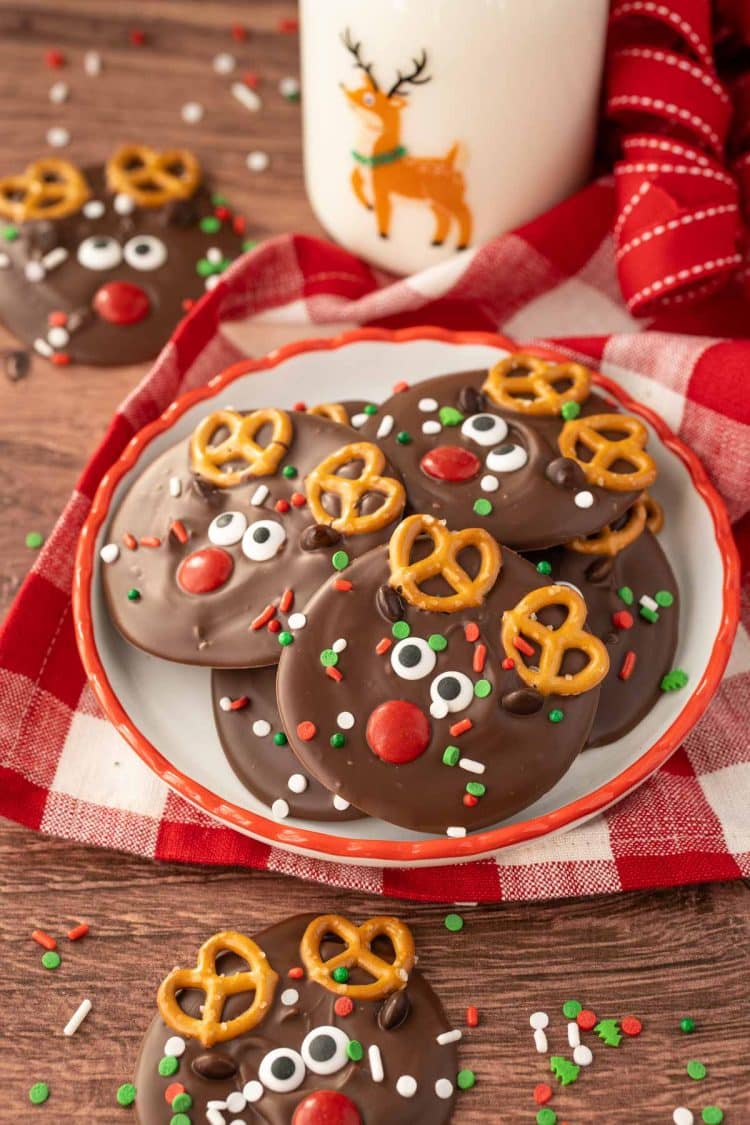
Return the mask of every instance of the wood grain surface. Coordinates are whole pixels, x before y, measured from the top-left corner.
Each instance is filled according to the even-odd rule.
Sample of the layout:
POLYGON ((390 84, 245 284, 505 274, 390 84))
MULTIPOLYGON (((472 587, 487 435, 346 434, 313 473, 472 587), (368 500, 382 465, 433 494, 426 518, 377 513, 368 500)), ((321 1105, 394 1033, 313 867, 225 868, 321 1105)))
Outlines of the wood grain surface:
MULTIPOLYGON (((481 1024, 466 1036, 461 1061, 477 1071, 477 1087, 461 1097, 456 1120, 464 1124, 533 1122, 536 1110, 530 1092, 548 1076, 547 1060, 535 1053, 527 1017, 537 1008, 551 1012, 550 1050, 568 1055, 561 1002, 574 996, 604 1016, 636 1014, 644 1020, 644 1034, 614 1050, 589 1039, 596 1059, 575 1085, 554 1093, 558 1122, 571 1125, 669 1122, 675 1107, 723 1106, 728 1125, 750 1121, 750 893, 746 882, 560 903, 461 909, 467 922, 461 934, 448 934, 441 924, 446 908, 404 904, 393 908, 413 924, 423 967, 458 1025, 468 1002, 480 1006, 481 1024), (684 1071, 690 1057, 705 1061, 709 1078, 694 1083, 684 1071), (678 1031, 681 1016, 693 1015, 699 1028, 690 1039, 678 1031)), ((189 960, 206 934, 228 925, 251 931, 294 911, 342 911, 361 918, 383 909, 383 902, 266 874, 161 865, 53 841, 6 823, 0 826, 0 931, 5 967, 6 1042, 0 1054, 0 1122, 94 1123, 133 1119, 114 1103, 115 1088, 131 1076, 140 1036, 153 1013, 156 985, 173 964, 189 960), (80 919, 89 921, 92 935, 75 945, 61 939, 62 967, 54 974, 44 970, 30 932, 36 925, 59 935, 80 919), (62 1037, 62 1026, 86 995, 93 1001, 93 1012, 73 1040, 62 1037), (30 1107, 25 1091, 36 1080, 48 1081, 53 1094, 45 1107, 30 1107)), ((295 14, 289 3, 146 0, 120 5, 100 0, 0 0, 0 175, 15 170, 44 151, 47 128, 65 124, 73 136, 66 154, 83 163, 104 158, 114 141, 132 139, 194 146, 232 203, 250 217, 251 234, 258 237, 293 229, 320 234, 303 194, 298 106, 285 102, 276 89, 280 77, 297 73, 297 37, 278 34, 278 20, 295 14), (215 75, 210 60, 224 49, 236 54, 241 69, 260 73, 264 112, 249 116, 228 94, 229 79, 215 75), (253 177, 243 159, 255 147, 271 154, 270 171, 253 177), (179 109, 186 100, 199 100, 207 111, 199 127, 183 124, 179 109), (82 55, 92 48, 101 51, 105 68, 97 80, 83 74, 82 55), (61 77, 72 87, 69 103, 54 107, 46 92, 61 77), (60 73, 44 67, 44 50, 63 49, 70 63, 60 73), (134 26, 147 32, 144 47, 131 47, 127 35, 134 26), (250 30, 245 43, 233 42, 229 30, 238 23, 250 30)), ((15 384, 0 376, 0 607, 6 609, 32 559, 23 539, 28 530, 49 531, 77 475, 118 403, 146 369, 58 369, 36 359, 30 376, 15 384)), ((0 331, 0 349, 12 339, 0 331)))

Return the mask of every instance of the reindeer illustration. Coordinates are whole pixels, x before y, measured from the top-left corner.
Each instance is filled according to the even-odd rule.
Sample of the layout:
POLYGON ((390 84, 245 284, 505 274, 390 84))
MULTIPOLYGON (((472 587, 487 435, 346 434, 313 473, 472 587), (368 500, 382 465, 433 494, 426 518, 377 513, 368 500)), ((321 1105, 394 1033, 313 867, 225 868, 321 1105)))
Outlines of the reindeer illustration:
POLYGON ((430 82, 431 76, 426 74, 427 56, 424 48, 420 56, 412 59, 412 70, 404 75, 398 70, 396 80, 387 91, 381 90, 373 71, 373 64, 362 61, 362 42, 354 42, 348 28, 342 36, 342 41, 354 59, 354 67, 364 74, 364 83, 356 89, 342 88, 361 125, 361 140, 352 155, 356 163, 351 175, 351 184, 357 198, 363 206, 374 211, 381 239, 389 237, 393 198, 398 197, 423 201, 432 209, 435 221, 432 246, 443 245, 453 221, 458 225, 458 249, 465 249, 471 238, 472 216, 464 198, 465 184, 463 175, 455 166, 460 149, 460 143, 456 141, 443 157, 411 157, 401 141, 401 114, 408 104, 409 86, 416 87, 430 82))

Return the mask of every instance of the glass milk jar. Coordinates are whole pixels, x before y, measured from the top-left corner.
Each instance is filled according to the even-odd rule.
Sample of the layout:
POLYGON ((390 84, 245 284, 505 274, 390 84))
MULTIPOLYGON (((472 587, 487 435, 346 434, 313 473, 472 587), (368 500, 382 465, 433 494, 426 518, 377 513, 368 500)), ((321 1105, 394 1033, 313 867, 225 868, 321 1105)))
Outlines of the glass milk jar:
POLYGON ((588 176, 594 142, 609 0, 301 0, 301 24, 305 177, 310 202, 319 220, 335 240, 376 265, 400 273, 416 272, 528 221, 579 187, 588 176))

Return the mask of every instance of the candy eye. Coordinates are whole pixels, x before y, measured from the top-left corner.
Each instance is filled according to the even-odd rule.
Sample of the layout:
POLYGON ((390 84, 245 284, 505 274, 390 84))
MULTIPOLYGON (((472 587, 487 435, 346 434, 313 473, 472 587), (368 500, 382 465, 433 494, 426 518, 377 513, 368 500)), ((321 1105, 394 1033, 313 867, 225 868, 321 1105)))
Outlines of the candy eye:
POLYGON ((293 1091, 299 1087, 305 1079, 306 1069, 302 1058, 299 1053, 289 1048, 281 1047, 268 1052, 263 1058, 258 1069, 258 1079, 268 1089, 274 1092, 284 1093, 293 1091))
POLYGON ((507 443, 497 447, 488 454, 486 464, 489 469, 496 472, 515 472, 525 466, 528 461, 528 454, 522 446, 514 443, 507 443))
POLYGON ((506 437, 508 430, 507 424, 502 417, 487 413, 479 413, 471 416, 464 421, 461 428, 462 435, 483 446, 491 446, 496 445, 506 437))
POLYGON ((89 236, 81 242, 77 251, 77 258, 80 265, 87 269, 96 270, 107 270, 115 268, 122 262, 122 252, 119 242, 110 236, 89 236))
POLYGON ((428 675, 433 671, 436 661, 436 654, 422 638, 405 638, 397 643, 392 650, 391 663, 393 669, 399 677, 408 680, 418 680, 428 675))
POLYGON ((342 1068, 349 1061, 347 1051, 350 1039, 341 1029, 333 1026, 322 1026, 314 1029, 308 1033, 301 1045, 301 1055, 308 1069, 317 1075, 326 1075, 334 1073, 342 1068))
POLYGON ((274 558, 286 540, 286 533, 282 525, 274 520, 267 519, 253 522, 242 535, 242 550, 246 557, 253 561, 267 561, 274 558))
POLYGON ((247 527, 247 519, 243 513, 236 511, 228 511, 214 518, 208 528, 208 537, 211 543, 218 546, 230 546, 240 542, 247 527))
POLYGON ((124 256, 128 265, 137 270, 148 271, 157 269, 164 264, 167 259, 167 249, 164 243, 157 237, 148 235, 142 235, 130 239, 124 246, 124 256))
POLYGON ((447 671, 438 675, 432 682, 430 686, 430 693, 432 701, 430 709, 433 718, 442 718, 449 713, 454 713, 465 709, 472 702, 474 695, 473 683, 465 673, 455 671, 447 671))

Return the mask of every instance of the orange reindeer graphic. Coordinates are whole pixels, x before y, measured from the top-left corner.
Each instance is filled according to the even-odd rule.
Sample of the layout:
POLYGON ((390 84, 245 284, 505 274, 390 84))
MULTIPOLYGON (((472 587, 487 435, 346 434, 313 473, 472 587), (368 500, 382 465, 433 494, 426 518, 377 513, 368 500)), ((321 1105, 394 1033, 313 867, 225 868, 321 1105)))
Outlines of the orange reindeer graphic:
POLYGON ((398 197, 423 201, 432 209, 435 221, 432 245, 442 246, 454 221, 458 228, 457 250, 466 248, 471 238, 472 216, 464 198, 465 184, 463 175, 455 166, 460 147, 457 141, 443 157, 418 157, 409 155, 401 140, 401 114, 408 104, 409 86, 419 86, 431 81, 431 76, 424 73, 427 63, 426 51, 422 50, 421 56, 412 60, 412 70, 404 75, 398 70, 396 80, 387 91, 381 90, 373 72, 373 64, 363 62, 361 55, 362 42, 353 42, 349 29, 342 35, 342 41, 355 60, 353 65, 364 74, 364 83, 355 89, 342 88, 359 121, 362 131, 359 147, 351 151, 356 163, 351 175, 351 186, 362 205, 375 212, 379 234, 383 239, 389 236, 393 198, 398 197))

